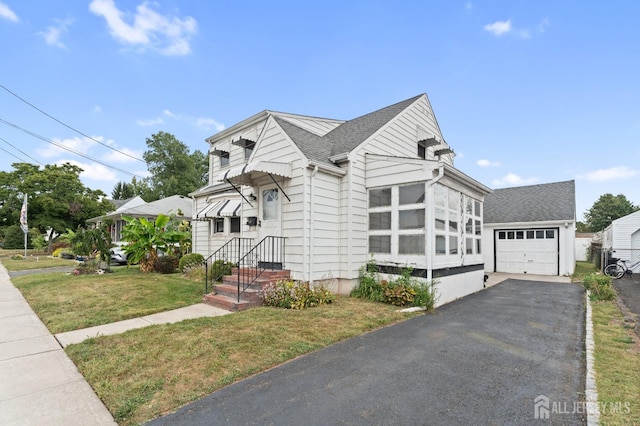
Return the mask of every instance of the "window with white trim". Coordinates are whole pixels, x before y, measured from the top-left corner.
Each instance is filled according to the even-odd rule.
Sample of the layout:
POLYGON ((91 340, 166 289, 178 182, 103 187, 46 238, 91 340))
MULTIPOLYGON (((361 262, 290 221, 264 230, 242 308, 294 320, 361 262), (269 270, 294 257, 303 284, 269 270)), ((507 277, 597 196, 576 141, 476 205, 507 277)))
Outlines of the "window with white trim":
POLYGON ((425 219, 426 215, 425 202, 425 182, 382 188, 369 189, 368 194, 369 252, 376 254, 401 255, 411 255, 424 256, 426 251, 425 244, 425 219))

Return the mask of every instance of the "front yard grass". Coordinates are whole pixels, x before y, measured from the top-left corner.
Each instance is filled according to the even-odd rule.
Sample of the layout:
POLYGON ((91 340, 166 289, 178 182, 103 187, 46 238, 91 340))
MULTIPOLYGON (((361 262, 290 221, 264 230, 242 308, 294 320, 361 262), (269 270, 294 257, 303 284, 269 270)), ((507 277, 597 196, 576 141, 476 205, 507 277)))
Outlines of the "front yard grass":
POLYGON ((8 271, 18 271, 38 269, 44 269, 54 267, 63 267, 61 266, 74 267, 80 263, 75 260, 62 259, 49 256, 45 254, 41 254, 39 255, 28 255, 27 257, 20 259, 12 259, 9 257, 2 258, 2 263, 8 271))
POLYGON ((203 284, 183 278, 177 274, 141 273, 137 267, 115 269, 112 273, 73 276, 62 272, 27 275, 12 278, 13 284, 21 291, 28 303, 53 334, 110 323, 174 309, 198 303, 202 300, 203 284))
POLYGON ((640 401, 638 397, 640 393, 640 340, 630 327, 625 327, 620 309, 615 302, 591 302, 594 328, 595 349, 594 353, 596 376, 596 383, 601 414, 600 421, 602 425, 640 425, 640 401))
POLYGON ((280 364, 293 358, 339 341, 417 315, 399 312, 397 307, 346 297, 338 297, 333 304, 302 310, 289 310, 266 307, 256 308, 226 316, 189 320, 174 324, 160 325, 130 331, 120 335, 98 337, 66 348, 67 353, 120 424, 126 425, 137 424, 169 412, 236 381, 280 364))

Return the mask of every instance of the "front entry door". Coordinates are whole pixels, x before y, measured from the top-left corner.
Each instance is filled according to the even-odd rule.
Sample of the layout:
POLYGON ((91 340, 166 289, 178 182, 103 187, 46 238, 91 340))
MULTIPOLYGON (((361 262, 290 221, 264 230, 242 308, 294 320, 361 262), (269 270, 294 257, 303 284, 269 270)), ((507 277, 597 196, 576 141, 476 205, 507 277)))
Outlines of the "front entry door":
POLYGON ((282 236, 282 196, 281 192, 275 185, 266 186, 260 187, 259 212, 260 227, 259 228, 259 239, 261 240, 267 236, 282 236))

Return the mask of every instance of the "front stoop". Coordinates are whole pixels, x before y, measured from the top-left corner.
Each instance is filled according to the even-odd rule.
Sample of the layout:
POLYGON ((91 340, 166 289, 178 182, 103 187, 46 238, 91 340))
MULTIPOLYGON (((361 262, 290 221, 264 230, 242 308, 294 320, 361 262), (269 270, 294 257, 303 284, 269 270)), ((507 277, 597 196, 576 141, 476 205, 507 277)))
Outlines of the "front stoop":
MULTIPOLYGON (((255 280, 253 284, 242 293, 238 302, 237 268, 234 268, 231 275, 225 275, 222 280, 222 284, 214 284, 212 293, 204 295, 203 302, 213 306, 232 311, 239 311, 262 305, 263 301, 259 291, 267 285, 280 280, 290 279, 290 270, 269 270, 265 271, 255 280)), ((241 270, 241 274, 246 271, 248 275, 250 271, 241 270)))

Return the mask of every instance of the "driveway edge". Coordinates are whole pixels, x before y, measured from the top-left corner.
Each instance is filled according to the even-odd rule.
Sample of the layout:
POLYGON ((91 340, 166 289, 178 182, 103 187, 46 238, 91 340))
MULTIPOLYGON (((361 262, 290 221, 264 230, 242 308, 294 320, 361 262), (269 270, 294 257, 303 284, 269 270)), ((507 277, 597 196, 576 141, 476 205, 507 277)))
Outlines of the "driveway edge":
POLYGON ((592 311, 590 301, 590 292, 587 290, 585 294, 586 305, 585 336, 586 363, 585 399, 587 410, 587 426, 595 426, 599 424, 599 420, 600 414, 598 402, 598 395, 596 385, 594 363, 594 349, 595 345, 592 316, 592 311))

